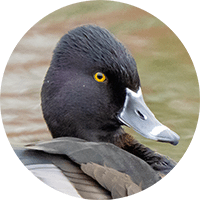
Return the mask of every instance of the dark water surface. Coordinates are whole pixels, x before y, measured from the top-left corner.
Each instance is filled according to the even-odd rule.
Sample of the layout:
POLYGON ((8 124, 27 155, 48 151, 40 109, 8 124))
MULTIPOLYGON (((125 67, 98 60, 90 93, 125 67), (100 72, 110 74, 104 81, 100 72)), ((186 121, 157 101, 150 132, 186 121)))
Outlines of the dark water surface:
POLYGON ((59 10, 44 18, 28 31, 16 47, 9 61, 3 78, 1 99, 2 111, 2 116, 6 132, 11 143, 21 145, 27 142, 33 141, 51 139, 50 135, 42 116, 40 104, 40 89, 46 72, 50 63, 53 49, 60 38, 71 29, 83 24, 95 24, 106 28, 110 31, 129 49, 136 60, 141 81, 144 98, 147 104, 159 120, 164 124, 180 135, 181 139, 179 144, 175 147, 169 144, 165 144, 146 139, 126 127, 127 131, 132 134, 141 142, 159 152, 167 155, 178 161, 180 160, 187 148, 193 136, 195 130, 199 112, 199 91, 197 77, 191 60, 186 50, 183 45, 170 29, 157 19, 151 15, 137 8, 119 3, 96 1, 98 2, 91 2, 75 4, 59 10))

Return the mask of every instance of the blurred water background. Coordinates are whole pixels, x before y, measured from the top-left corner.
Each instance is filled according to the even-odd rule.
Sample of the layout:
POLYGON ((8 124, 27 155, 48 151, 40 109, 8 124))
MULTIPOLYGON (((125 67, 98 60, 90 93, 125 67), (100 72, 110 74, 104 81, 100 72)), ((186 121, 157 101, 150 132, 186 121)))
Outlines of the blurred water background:
POLYGON ((95 24, 100 26, 106 28, 116 36, 131 52, 136 61, 141 81, 144 98, 146 103, 160 121, 167 126, 180 135, 181 139, 179 144, 176 147, 169 144, 160 143, 144 138, 130 129, 125 129, 142 143, 159 152, 169 156, 177 161, 182 157, 191 141, 196 127, 199 111, 199 90, 198 83, 194 67, 187 51, 181 42, 169 28, 159 20, 150 14, 135 7, 120 3, 105 1, 92 1, 72 5, 61 9, 49 15, 41 20, 26 33, 14 50, 10 58, 4 74, 1 93, 1 103, 2 117, 5 129, 11 144, 16 145, 22 145, 29 142, 52 139, 43 119, 40 104, 40 91, 45 74, 49 66, 51 60, 52 52, 60 38, 70 30, 80 25, 87 24, 95 24))

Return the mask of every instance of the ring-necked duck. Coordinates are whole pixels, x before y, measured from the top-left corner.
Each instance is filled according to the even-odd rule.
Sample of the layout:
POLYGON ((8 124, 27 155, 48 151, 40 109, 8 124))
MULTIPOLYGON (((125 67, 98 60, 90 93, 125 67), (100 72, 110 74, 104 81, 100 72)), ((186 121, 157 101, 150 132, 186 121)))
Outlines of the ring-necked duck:
MULTIPOLYGON (((73 165, 78 164, 79 173, 83 173, 87 174, 94 179, 102 186, 101 191, 110 197, 115 198, 124 196, 135 193, 150 186, 159 180, 162 176, 166 174, 175 166, 175 162, 168 158, 155 152, 141 144, 123 130, 122 124, 132 128, 137 132, 147 138, 176 145, 179 140, 179 136, 168 128, 160 123, 146 105, 142 96, 140 81, 136 66, 135 60, 124 46, 107 30, 96 26, 89 25, 87 26, 82 26, 70 31, 62 37, 55 48, 50 67, 47 72, 42 88, 41 94, 43 115, 49 129, 54 139, 52 141, 40 143, 36 145, 28 146, 29 149, 41 150, 47 153, 43 156, 44 153, 36 151, 23 151, 23 157, 20 149, 18 154, 25 164, 30 166, 30 157, 34 160, 31 164, 45 163, 48 156, 48 164, 53 163, 70 179, 70 167, 66 164, 67 160, 73 165), (68 155, 66 157, 56 156, 52 154, 68 155), (24 156, 29 158, 28 164, 27 159, 23 159, 24 156)), ((79 192, 79 194, 85 198, 97 198, 97 196, 84 196, 85 193, 78 187, 73 179, 72 183, 79 192)))

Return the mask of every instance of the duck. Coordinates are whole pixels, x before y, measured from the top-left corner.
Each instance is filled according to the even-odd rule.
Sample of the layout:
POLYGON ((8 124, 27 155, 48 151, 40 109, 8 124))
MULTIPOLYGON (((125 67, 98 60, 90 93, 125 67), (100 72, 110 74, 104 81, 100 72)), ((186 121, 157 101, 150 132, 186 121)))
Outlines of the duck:
POLYGON ((136 63, 133 57, 126 47, 111 33, 107 29, 94 25, 83 25, 71 30, 60 39, 54 50, 50 66, 44 79, 41 91, 41 105, 44 119, 52 136, 52 140, 48 141, 41 141, 33 144, 29 144, 22 148, 15 148, 15 152, 25 166, 35 175, 41 180, 53 188, 70 195, 90 199, 113 199, 131 195, 141 191, 151 186, 160 180, 174 168, 177 163, 170 158, 154 151, 139 142, 131 135, 125 131, 123 127, 127 126, 148 139, 177 145, 180 138, 177 134, 158 121, 154 115, 145 103, 142 93, 141 85, 136 63))

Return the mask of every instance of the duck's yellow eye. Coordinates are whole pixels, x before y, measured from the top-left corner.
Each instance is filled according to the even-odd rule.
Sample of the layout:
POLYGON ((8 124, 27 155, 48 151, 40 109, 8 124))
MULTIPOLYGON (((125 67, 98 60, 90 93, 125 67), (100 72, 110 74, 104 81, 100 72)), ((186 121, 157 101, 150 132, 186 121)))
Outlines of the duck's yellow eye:
POLYGON ((94 76, 95 80, 99 82, 104 82, 106 80, 106 76, 102 73, 101 72, 97 72, 94 76))

